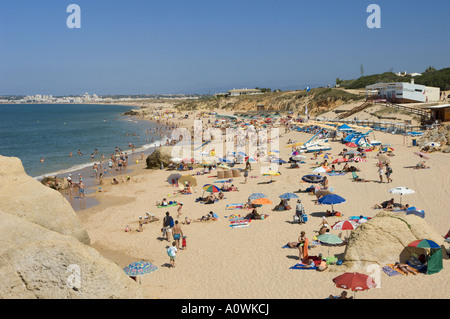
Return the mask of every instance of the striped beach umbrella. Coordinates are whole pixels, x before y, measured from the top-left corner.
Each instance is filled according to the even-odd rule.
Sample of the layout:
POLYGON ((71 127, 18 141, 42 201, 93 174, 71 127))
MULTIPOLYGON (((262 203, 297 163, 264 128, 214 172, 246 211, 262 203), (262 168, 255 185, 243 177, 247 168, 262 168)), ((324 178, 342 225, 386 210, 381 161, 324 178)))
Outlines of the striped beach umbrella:
POLYGON ((438 244, 433 241, 426 239, 419 239, 408 244, 408 247, 428 248, 430 248, 439 249, 440 247, 438 244))
POLYGON ((216 193, 220 192, 220 188, 219 188, 216 186, 211 184, 207 184, 203 186, 203 190, 211 193, 216 193))
POLYGON ((367 159, 366 159, 362 157, 355 157, 351 159, 351 161, 356 162, 367 162, 367 159))

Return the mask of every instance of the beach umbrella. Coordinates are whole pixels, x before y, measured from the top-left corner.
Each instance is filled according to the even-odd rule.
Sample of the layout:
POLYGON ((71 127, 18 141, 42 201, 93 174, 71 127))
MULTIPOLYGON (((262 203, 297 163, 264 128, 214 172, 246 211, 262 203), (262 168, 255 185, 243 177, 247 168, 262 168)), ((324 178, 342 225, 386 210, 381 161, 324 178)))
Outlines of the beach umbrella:
MULTIPOLYGON (((338 245, 343 243, 342 239, 335 235, 328 233, 325 234, 317 236, 317 240, 322 243, 330 245, 338 245)), ((328 248, 328 256, 329 254, 329 246, 328 248)))
POLYGON ((178 181, 178 183, 184 185, 187 181, 192 186, 197 186, 197 181, 194 176, 189 175, 185 175, 181 177, 180 177, 178 181))
POLYGON ((336 159, 332 162, 333 164, 346 162, 350 161, 346 158, 339 158, 337 159, 336 159))
POLYGON ((325 173, 328 171, 323 167, 321 166, 316 168, 311 172, 316 173, 325 173))
POLYGON ((414 152, 414 154, 415 154, 422 158, 429 159, 429 157, 426 153, 420 152, 414 152))
POLYGON ((300 161, 306 159, 306 157, 301 155, 295 155, 290 158, 294 161, 300 161))
POLYGON ((324 177, 319 175, 306 175, 302 177, 302 179, 303 181, 309 183, 319 183, 323 181, 324 179, 324 177))
POLYGON ((293 193, 285 193, 281 195, 280 194, 279 198, 284 199, 294 199, 299 198, 299 196, 293 193))
POLYGON ((178 180, 182 177, 182 175, 178 173, 174 173, 174 174, 169 175, 167 179, 167 182, 171 184, 176 184, 178 180))
POLYGON ((335 224, 331 226, 331 229, 336 230, 346 230, 347 232, 347 239, 348 237, 348 231, 356 228, 360 225, 359 224, 351 220, 346 220, 342 221, 339 221, 335 223, 335 224))
POLYGON ((338 195, 334 194, 330 194, 322 197, 318 200, 318 203, 327 205, 331 205, 332 209, 333 213, 334 211, 333 205, 342 203, 346 201, 344 198, 338 195))
POLYGON ((318 155, 324 158, 325 159, 329 160, 333 159, 332 156, 327 153, 324 154, 318 155))
POLYGON ((335 235, 328 233, 322 235, 318 236, 317 235, 317 240, 321 242, 322 243, 324 243, 332 245, 341 244, 343 243, 342 239, 335 235))
POLYGON ((359 225, 359 224, 351 220, 346 220, 342 221, 339 221, 335 223, 335 224, 331 226, 331 229, 338 230, 352 230, 358 227, 359 225))
POLYGON ((249 157, 251 156, 245 158, 246 163, 247 162, 256 162, 259 160, 255 157, 249 157))
POLYGON ((437 249, 442 248, 436 242, 426 239, 418 239, 420 240, 416 240, 408 244, 408 247, 429 248, 432 249, 437 249))
POLYGON ((293 152, 289 155, 294 156, 301 155, 300 152, 296 151, 293 152))
POLYGON ((232 169, 230 167, 225 164, 221 163, 223 164, 217 165, 219 166, 217 167, 222 169, 227 170, 232 169))
POLYGON ((217 193, 221 191, 217 186, 210 184, 206 184, 203 186, 203 190, 207 192, 213 193, 217 193))
POLYGON ((390 163, 391 161, 389 157, 383 154, 379 154, 377 158, 379 162, 383 163, 387 164, 385 163, 390 163))
POLYGON ((252 193, 254 194, 250 195, 248 199, 251 200, 262 198, 267 198, 267 195, 266 195, 262 193, 252 193))
POLYGON ((262 174, 264 176, 271 176, 271 182, 273 181, 272 177, 275 176, 282 175, 278 172, 276 172, 272 170, 269 170, 269 171, 262 174))
POLYGON ((351 161, 356 162, 367 162, 367 159, 366 159, 362 157, 355 157, 351 159, 351 161))
POLYGON ((271 163, 286 164, 287 162, 281 159, 277 159, 275 158, 270 160, 271 162, 271 163))
POLYGON ((376 287, 376 284, 372 278, 367 275, 355 272, 351 273, 345 273, 332 279, 336 286, 336 287, 344 289, 348 289, 354 292, 368 290, 368 289, 376 287))
POLYGON ((354 148, 359 146, 355 144, 356 143, 350 142, 345 144, 347 147, 351 147, 354 148))
POLYGON ((361 153, 356 150, 349 150, 351 151, 347 151, 343 154, 346 155, 358 154, 361 153))
POLYGON ((153 272, 159 269, 154 265, 148 262, 144 261, 139 261, 133 263, 129 265, 123 269, 125 271, 126 275, 133 277, 142 276, 153 272))
POLYGON ((390 152, 394 151, 394 149, 390 147, 389 147, 382 148, 382 151, 385 152, 390 152))
POLYGON ((403 195, 407 195, 415 193, 415 191, 409 188, 405 187, 394 187, 396 188, 389 189, 388 192, 393 194, 397 194, 400 195, 400 205, 401 203, 401 199, 403 195))

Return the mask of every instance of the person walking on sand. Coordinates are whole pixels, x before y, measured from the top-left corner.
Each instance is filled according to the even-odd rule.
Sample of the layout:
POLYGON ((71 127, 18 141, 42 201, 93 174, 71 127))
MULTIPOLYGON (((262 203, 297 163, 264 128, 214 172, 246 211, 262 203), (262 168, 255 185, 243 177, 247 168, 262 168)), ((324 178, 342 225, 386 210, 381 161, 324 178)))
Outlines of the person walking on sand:
POLYGON ((248 174, 249 170, 246 168, 243 175, 245 179, 244 182, 245 183, 247 183, 248 174))
POLYGON ((163 220, 163 231, 165 235, 167 241, 170 241, 169 236, 170 238, 169 233, 172 233, 172 228, 174 224, 173 218, 170 216, 169 212, 166 212, 166 215, 163 220))
POLYGON ((172 267, 175 267, 175 261, 177 249, 176 247, 176 243, 175 240, 172 244, 172 246, 167 249, 167 253, 170 258, 170 263, 172 267))
POLYGON ((179 218, 182 214, 183 203, 181 202, 180 201, 179 206, 177 210, 177 218, 179 218))
POLYGON ((179 224, 178 220, 176 220, 175 223, 174 227, 172 229, 174 241, 176 242, 176 247, 179 251, 180 247, 180 240, 184 237, 183 232, 180 225, 179 224))
POLYGON ((79 188, 79 195, 80 199, 83 198, 84 200, 85 196, 84 192, 85 190, 85 186, 81 180, 78 184, 79 188))
POLYGON ((384 171, 383 168, 383 164, 381 163, 379 163, 378 168, 378 172, 380 180, 380 183, 383 183, 383 175, 384 171))
POLYGON ((388 165, 390 164, 386 164, 386 178, 388 183, 392 182, 391 176, 392 172, 392 170, 391 166, 388 165))

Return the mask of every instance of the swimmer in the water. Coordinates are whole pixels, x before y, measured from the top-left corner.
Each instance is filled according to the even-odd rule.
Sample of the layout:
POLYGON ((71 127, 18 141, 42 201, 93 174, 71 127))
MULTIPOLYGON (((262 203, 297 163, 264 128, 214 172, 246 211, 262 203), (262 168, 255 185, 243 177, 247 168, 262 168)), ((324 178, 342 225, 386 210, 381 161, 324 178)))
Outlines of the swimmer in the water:
POLYGON ((40 162, 44 162, 44 159, 46 158, 42 158, 41 157, 40 162))

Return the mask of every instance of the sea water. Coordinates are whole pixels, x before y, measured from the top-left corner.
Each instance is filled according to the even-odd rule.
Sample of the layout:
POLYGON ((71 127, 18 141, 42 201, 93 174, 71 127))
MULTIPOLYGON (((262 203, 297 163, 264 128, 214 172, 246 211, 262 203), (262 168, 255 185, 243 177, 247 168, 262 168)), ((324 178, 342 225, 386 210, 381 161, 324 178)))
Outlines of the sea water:
POLYGON ((103 161, 105 167, 111 155, 115 153, 116 147, 124 152, 133 153, 129 143, 135 146, 135 154, 143 151, 147 151, 160 142, 165 141, 165 137, 153 132, 153 128, 162 127, 157 123, 139 120, 129 116, 121 115, 125 112, 133 108, 129 106, 81 104, 9 104, 0 106, 0 155, 20 158, 27 174, 39 180, 46 176, 61 176, 93 165, 93 163, 103 161), (106 159, 100 158, 102 153, 106 159), (79 150, 83 155, 78 155, 79 150), (90 159, 93 153, 94 159, 90 159), (72 157, 68 156, 72 152, 72 157))

